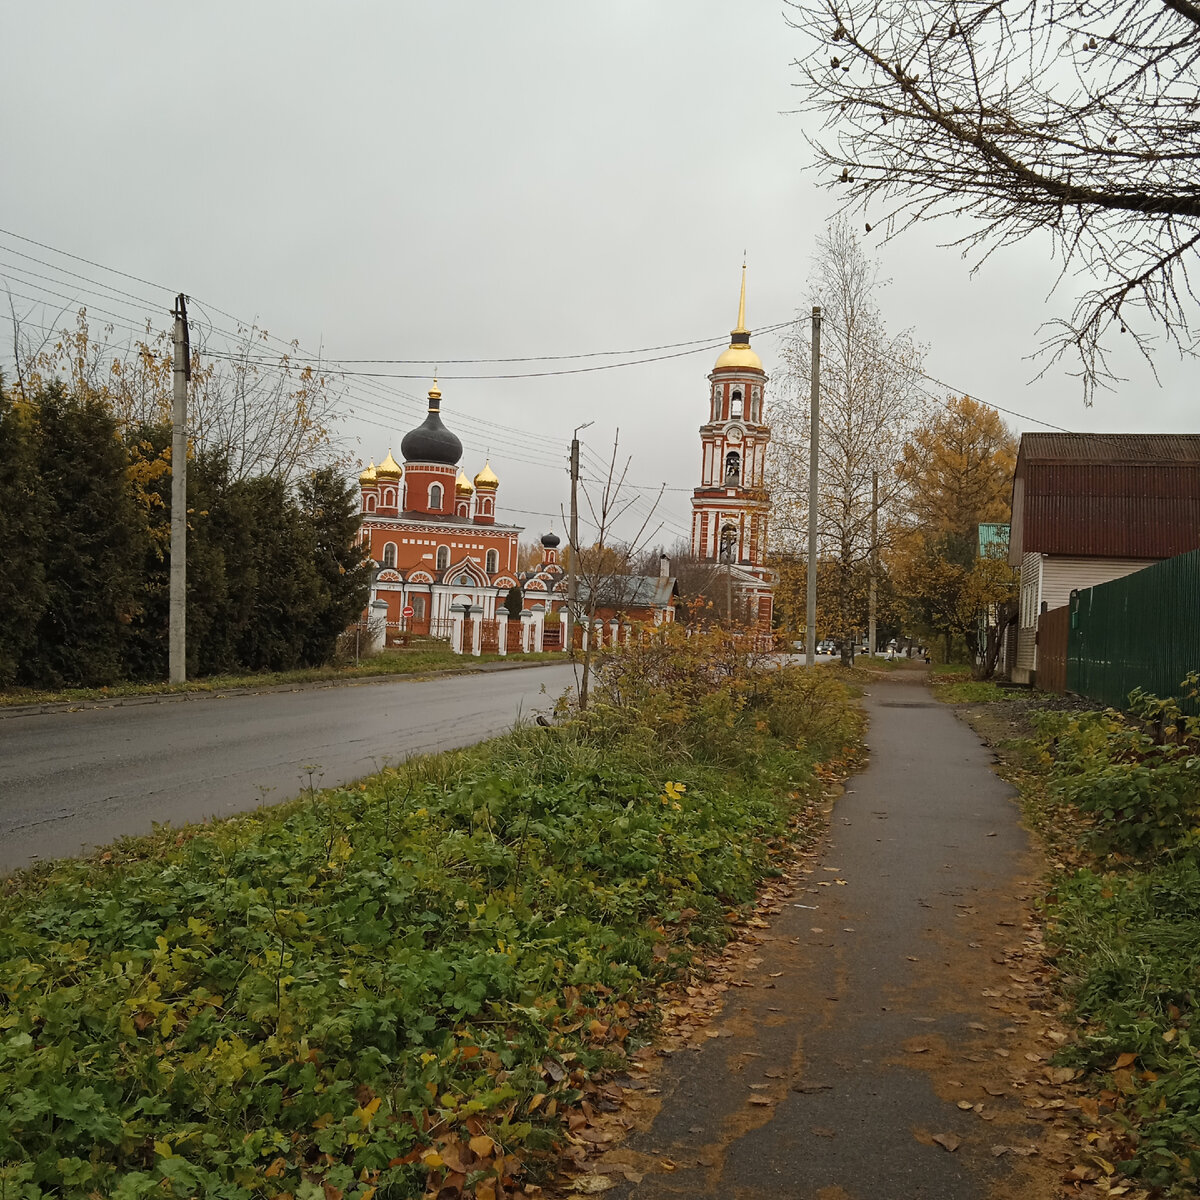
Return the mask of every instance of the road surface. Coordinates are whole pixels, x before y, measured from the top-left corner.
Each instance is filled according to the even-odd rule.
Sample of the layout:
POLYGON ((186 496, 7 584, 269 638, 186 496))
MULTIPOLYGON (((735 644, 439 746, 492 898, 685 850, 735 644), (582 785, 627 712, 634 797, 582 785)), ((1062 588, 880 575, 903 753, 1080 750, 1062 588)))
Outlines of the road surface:
POLYGON ((35 860, 71 855, 122 836, 149 832, 154 823, 182 824, 289 800, 307 786, 310 763, 316 787, 342 785, 411 755, 463 746, 507 730, 519 716, 547 709, 572 681, 569 664, 425 679, 400 679, 379 683, 222 697, 193 695, 134 706, 118 706, 15 717, 0 722, 0 874, 35 860))

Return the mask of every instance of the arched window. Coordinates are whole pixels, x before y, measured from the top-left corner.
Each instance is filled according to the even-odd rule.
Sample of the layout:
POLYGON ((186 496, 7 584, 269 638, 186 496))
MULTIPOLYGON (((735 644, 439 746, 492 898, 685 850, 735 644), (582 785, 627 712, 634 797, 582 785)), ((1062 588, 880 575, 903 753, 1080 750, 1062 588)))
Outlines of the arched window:
POLYGON ((366 498, 365 507, 366 511, 372 512, 376 510, 377 502, 377 497, 374 495, 368 495, 366 498))
POLYGON ((438 483, 432 483, 429 489, 429 506, 431 510, 440 510, 442 506, 443 494, 442 486, 438 483))
POLYGON ((436 563, 437 570, 446 570, 450 564, 450 551, 448 546, 439 546, 437 550, 436 563))
POLYGON ((382 501, 384 507, 395 507, 396 493, 394 489, 388 488, 383 492, 382 501))
POLYGON ((721 388, 719 384, 714 386, 712 402, 712 421, 719 421, 721 418, 721 388))
POLYGON ((481 502, 482 510, 482 515, 491 515, 492 511, 492 500, 489 498, 483 498, 481 502))
POLYGON ((487 551, 485 562, 485 569, 488 574, 495 574, 498 570, 498 551, 493 549, 487 551))
POLYGON ((735 560, 737 541, 737 529, 732 525, 727 525, 722 528, 720 536, 720 560, 725 563, 731 563, 735 560))
POLYGON ((730 419, 741 419, 743 410, 742 401, 742 393, 736 390, 731 394, 730 413, 730 419))
POLYGON ((736 484, 740 481, 740 468, 741 464, 739 452, 731 451, 726 455, 725 462, 725 482, 736 484))
POLYGON ((397 549, 395 544, 389 542, 384 547, 382 563, 383 567, 393 568, 396 566, 397 556, 397 549))

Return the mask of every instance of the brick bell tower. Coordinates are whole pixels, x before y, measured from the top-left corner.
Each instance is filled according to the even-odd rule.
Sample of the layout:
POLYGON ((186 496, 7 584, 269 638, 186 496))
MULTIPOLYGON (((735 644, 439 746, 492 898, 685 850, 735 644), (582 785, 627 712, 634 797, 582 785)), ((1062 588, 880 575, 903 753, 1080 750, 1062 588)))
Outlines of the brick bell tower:
POLYGON ((737 324, 728 347, 720 354, 709 376, 708 420, 699 429, 702 446, 701 480, 692 497, 692 555, 719 565, 728 571, 732 588, 744 604, 747 618, 764 633, 770 632, 773 612, 774 573, 766 566, 767 528, 770 503, 764 484, 765 459, 771 431, 765 422, 765 386, 768 380, 758 356, 750 347, 750 332, 745 325, 746 267, 743 263, 737 324))

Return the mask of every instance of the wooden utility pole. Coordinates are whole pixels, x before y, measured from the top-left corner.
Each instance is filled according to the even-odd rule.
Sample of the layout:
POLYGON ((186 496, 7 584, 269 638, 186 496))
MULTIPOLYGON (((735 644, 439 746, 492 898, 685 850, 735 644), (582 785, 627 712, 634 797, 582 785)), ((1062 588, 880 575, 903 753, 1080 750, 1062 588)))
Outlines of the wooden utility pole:
POLYGON ((808 514, 807 618, 806 623, 806 664, 812 666, 815 660, 817 581, 817 530, 819 442, 819 378, 821 311, 820 306, 813 306, 811 321, 810 468, 808 514))
POLYGON ((873 657, 876 652, 877 584, 878 550, 878 471, 873 469, 872 475, 871 544, 869 566, 869 586, 868 609, 869 628, 868 637, 868 655, 873 657))
POLYGON ((187 383, 190 379, 190 345, 185 296, 179 293, 174 311, 173 414, 170 551, 169 612, 169 683, 182 685, 186 680, 186 592, 187 466, 187 383))

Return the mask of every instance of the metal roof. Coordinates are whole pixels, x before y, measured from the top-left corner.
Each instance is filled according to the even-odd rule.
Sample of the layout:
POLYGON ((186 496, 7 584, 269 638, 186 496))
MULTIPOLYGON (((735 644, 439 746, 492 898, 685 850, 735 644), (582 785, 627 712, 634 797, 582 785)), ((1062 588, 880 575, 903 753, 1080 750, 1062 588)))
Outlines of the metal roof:
POLYGON ((1155 465, 1170 463, 1200 463, 1200 434, 1117 434, 1048 432, 1023 434, 1021 439, 1016 472, 1021 473, 1022 463, 1091 463, 1096 464, 1141 463, 1155 465))
POLYGON ((1200 434, 1023 434, 1017 459, 1013 495, 1013 527, 1009 559, 1015 565, 1026 552, 1056 555, 1160 559, 1200 548, 1200 434))
MULTIPOLYGON (((677 582, 675 576, 655 576, 611 575, 600 578, 597 582, 597 606, 617 609, 634 608, 666 607, 672 604, 677 591, 677 582)), ((590 600, 590 589, 584 581, 579 581, 578 592, 580 603, 587 604, 590 600)))

